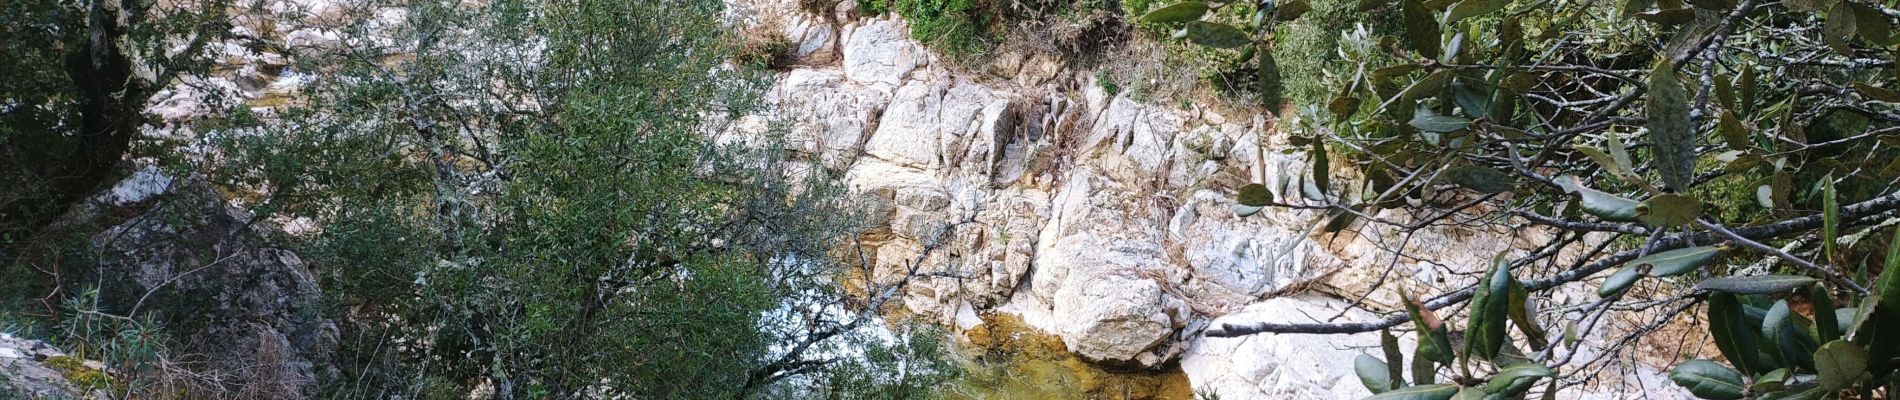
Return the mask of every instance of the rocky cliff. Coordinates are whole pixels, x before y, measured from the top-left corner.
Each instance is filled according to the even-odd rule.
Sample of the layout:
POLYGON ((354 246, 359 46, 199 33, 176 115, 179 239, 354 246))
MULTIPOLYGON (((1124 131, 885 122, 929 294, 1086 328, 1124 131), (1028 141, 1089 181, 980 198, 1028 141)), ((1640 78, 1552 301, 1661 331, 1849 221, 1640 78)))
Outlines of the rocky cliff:
MULTIPOLYGON (((812 168, 823 168, 867 196, 883 211, 883 226, 866 236, 883 282, 899 279, 913 262, 927 269, 902 298, 907 311, 968 331, 995 313, 1013 314, 1030 326, 1058 337, 1069 352, 1115 370, 1179 369, 1195 389, 1229 399, 1350 399, 1367 394, 1352 375, 1352 357, 1377 344, 1377 335, 1257 335, 1239 338, 1207 338, 1201 333, 1212 324, 1246 321, 1364 321, 1394 310, 1397 286, 1430 293, 1469 284, 1494 254, 1525 250, 1550 238, 1534 230, 1436 229, 1404 235, 1381 231, 1321 233, 1322 212, 1272 208, 1242 219, 1231 210, 1238 186, 1266 181, 1281 199, 1308 191, 1309 154, 1289 150, 1287 123, 1262 110, 1109 90, 1090 66, 1048 51, 1003 49, 985 60, 954 65, 915 40, 901 17, 860 15, 850 0, 817 14, 801 10, 799 0, 731 0, 736 23, 785 40, 788 59, 766 97, 776 108, 740 126, 761 129, 785 121, 789 136, 812 168), (1398 247, 1415 257, 1392 258, 1398 247)), ((314 287, 296 256, 261 245, 237 223, 250 217, 225 208, 203 185, 172 186, 168 178, 158 191, 184 193, 191 224, 174 227, 119 220, 99 239, 126 273, 128 291, 167 282, 180 290, 164 301, 188 300, 191 288, 257 281, 270 296, 228 296, 206 306, 227 320, 256 321, 233 335, 222 355, 271 354, 269 373, 297 378, 283 392, 307 392, 306 384, 327 373, 320 365, 335 346, 335 328, 327 321, 305 318, 314 287), (210 232, 205 237, 228 238, 198 249, 139 246, 116 237, 153 238, 181 230, 210 232), (242 262, 193 276, 192 264, 228 259, 242 262)), ((234 77, 162 92, 151 111, 167 120, 183 120, 203 111, 193 90, 221 90, 242 94, 265 107, 292 92, 303 79, 269 72, 284 69, 285 59, 235 50, 220 62, 234 77)), ((1566 391, 1562 398, 1609 398, 1619 391, 1658 391, 1651 396, 1680 396, 1655 369, 1639 361, 1614 374, 1627 383, 1566 391)), ((296 45, 318 45, 338 39, 320 30, 277 24, 277 33, 296 45)), ((1580 289, 1543 299, 1555 308, 1592 299, 1592 292, 1580 289)), ((19 358, 0 345, 0 369, 19 358)), ((1615 337, 1616 330, 1601 330, 1583 341, 1615 337)), ((33 388, 57 396, 70 387, 33 388)), ((1378 216, 1403 221, 1398 211, 1384 211, 1378 216)))
MULTIPOLYGON (((1069 350, 1098 364, 1127 368, 1182 368, 1198 389, 1229 398, 1358 398, 1366 394, 1351 373, 1351 358, 1378 341, 1376 333, 1345 336, 1267 335, 1218 340, 1200 335, 1211 323, 1266 320, 1297 322, 1366 320, 1393 309, 1399 285, 1429 292, 1466 284, 1500 251, 1525 251, 1550 237, 1534 230, 1437 229, 1400 236, 1389 232, 1319 233, 1324 214, 1309 210, 1272 209, 1241 219, 1231 210, 1237 188, 1251 182, 1272 182, 1276 197, 1298 196, 1309 186, 1307 153, 1287 150, 1287 124, 1262 111, 1164 101, 1108 91, 1088 67, 1046 52, 1001 50, 985 60, 954 65, 909 37, 905 20, 889 16, 863 16, 849 0, 819 15, 799 10, 794 0, 741 0, 734 7, 740 23, 785 38, 792 63, 778 75, 769 99, 780 107, 770 118, 791 122, 791 135, 815 168, 824 168, 883 203, 888 230, 869 237, 884 281, 897 279, 909 261, 921 258, 929 276, 907 288, 907 310, 968 330, 986 313, 1017 313, 1032 326, 1059 336, 1069 350), (1400 246, 1419 257, 1394 260, 1390 251, 1400 246)), ((1672 391, 1654 368, 1637 363, 1624 376, 1672 391)), ((1587 293, 1558 293, 1551 303, 1583 302, 1587 293)), ((1403 220, 1394 210, 1379 217, 1403 220)))

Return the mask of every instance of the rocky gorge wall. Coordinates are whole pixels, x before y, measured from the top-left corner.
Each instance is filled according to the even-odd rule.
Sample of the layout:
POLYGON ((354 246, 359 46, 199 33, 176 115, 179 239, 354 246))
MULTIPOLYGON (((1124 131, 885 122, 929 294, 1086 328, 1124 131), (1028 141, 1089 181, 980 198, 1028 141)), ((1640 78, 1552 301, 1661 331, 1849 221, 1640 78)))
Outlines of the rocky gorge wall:
MULTIPOLYGON (((881 284, 904 277, 904 267, 919 258, 927 276, 909 286, 903 304, 910 311, 967 331, 989 313, 1017 314, 1031 326, 1059 337, 1070 352, 1102 365, 1140 369, 1181 368, 1196 389, 1228 399, 1357 398, 1367 395, 1351 371, 1353 357, 1378 343, 1377 333, 1337 336, 1265 334, 1239 338, 1207 338, 1200 333, 1213 323, 1269 320, 1279 322, 1364 321, 1395 308, 1398 285, 1435 292, 1467 284, 1498 252, 1526 250, 1550 237, 1538 230, 1435 229, 1399 238, 1381 232, 1320 234, 1321 212, 1273 208, 1243 219, 1231 210, 1237 188, 1251 182, 1292 182, 1272 190, 1298 195, 1309 167, 1305 152, 1288 151, 1287 136, 1269 113, 1189 104, 1175 108, 1104 89, 1093 72, 1050 54, 1001 50, 975 65, 952 65, 910 37, 906 22, 895 16, 861 16, 847 0, 825 15, 806 13, 792 0, 738 0, 732 12, 743 24, 785 37, 793 64, 778 75, 767 99, 779 108, 766 118, 791 122, 790 137, 816 168, 824 168, 877 201, 888 222, 864 244, 874 249, 881 284), (1418 258, 1392 259, 1395 244, 1418 258)), ((1611 397, 1624 390, 1663 396, 1682 395, 1651 366, 1638 363, 1616 374, 1637 386, 1611 385, 1563 393, 1565 398, 1611 397)), ((1587 289, 1554 293, 1552 303, 1571 304, 1590 299, 1587 289)), ((1389 210, 1380 217, 1404 218, 1389 210)))
MULTIPOLYGON (((910 312, 969 333, 999 313, 1058 338, 1067 351, 1096 365, 1122 370, 1180 370, 1194 389, 1226 399, 1353 399, 1368 394, 1352 373, 1352 358, 1378 343, 1377 335, 1258 335, 1236 338, 1205 338, 1205 328, 1224 322, 1366 321, 1395 309, 1398 284, 1433 293, 1468 284, 1499 251, 1522 251, 1549 238, 1541 231, 1442 229, 1421 231, 1400 240, 1389 232, 1321 234, 1322 212, 1272 208, 1242 219, 1231 210, 1237 188, 1251 182, 1291 182, 1270 188, 1282 199, 1306 191, 1309 156, 1287 143, 1286 125, 1263 111, 1153 98, 1105 89, 1091 68, 1046 52, 1002 50, 973 65, 954 65, 912 38, 906 21, 895 16, 862 16, 848 0, 821 16, 799 10, 800 0, 729 0, 736 21, 787 39, 791 64, 776 75, 766 98, 775 109, 740 125, 760 129, 785 121, 789 138, 812 167, 832 172, 880 208, 883 224, 866 236, 882 284, 904 277, 906 265, 920 265, 926 272, 908 287, 901 304, 910 312), (1401 247, 1416 258, 1393 259, 1390 250, 1401 247)), ((158 96, 150 110, 165 120, 184 120, 203 112, 195 89, 240 92, 259 108, 283 101, 307 78, 275 73, 289 65, 282 57, 231 57, 218 62, 234 78, 210 80, 204 89, 182 85, 158 96)), ((276 323, 246 334, 245 351, 261 347, 289 348, 285 372, 315 378, 336 333, 327 321, 291 320, 300 304, 248 306, 276 323)), ((1638 363, 1617 374, 1636 385, 1606 385, 1567 391, 1560 398, 1619 398, 1630 392, 1664 398, 1685 397, 1654 368, 1638 363)), ((277 292, 308 295, 300 262, 267 248, 236 242, 256 270, 293 272, 271 277, 277 292)), ((292 44, 315 45, 339 40, 325 31, 274 24, 292 44)), ((1558 305, 1594 300, 1593 289, 1554 293, 1549 302, 1558 305)), ((1614 339, 1614 331, 1598 331, 1583 341, 1614 339)), ((126 259, 183 256, 129 252, 126 259)), ((150 232, 144 225, 128 224, 121 231, 150 232)), ((1396 211, 1384 211, 1380 218, 1403 219, 1396 211)), ((0 346, 0 367, 11 357, 0 346)))

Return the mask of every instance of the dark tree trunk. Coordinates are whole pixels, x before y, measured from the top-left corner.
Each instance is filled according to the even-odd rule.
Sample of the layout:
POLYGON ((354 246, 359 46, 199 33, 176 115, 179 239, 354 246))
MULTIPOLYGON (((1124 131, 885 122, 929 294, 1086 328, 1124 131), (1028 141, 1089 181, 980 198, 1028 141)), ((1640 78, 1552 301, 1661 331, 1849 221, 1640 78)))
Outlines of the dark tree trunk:
POLYGON ((6 204, 0 204, 0 233, 31 232, 52 222, 74 203, 91 195, 113 177, 132 140, 145 122, 144 107, 158 84, 151 76, 138 76, 139 60, 127 53, 130 29, 124 21, 131 20, 124 10, 106 1, 89 3, 82 27, 74 27, 76 32, 85 36, 67 42, 65 72, 79 96, 79 122, 75 132, 57 129, 36 133, 47 137, 10 141, 6 146, 29 146, 34 148, 7 149, 10 154, 41 154, 48 157, 41 163, 13 173, 24 174, 20 181, 30 184, 6 204))

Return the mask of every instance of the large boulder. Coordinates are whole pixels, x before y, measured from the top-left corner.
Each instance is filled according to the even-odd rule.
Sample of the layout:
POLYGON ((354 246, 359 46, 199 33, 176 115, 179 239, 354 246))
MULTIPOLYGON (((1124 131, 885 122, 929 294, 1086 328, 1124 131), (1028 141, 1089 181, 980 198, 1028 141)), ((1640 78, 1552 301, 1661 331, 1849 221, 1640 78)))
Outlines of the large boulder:
POLYGON ((338 344, 338 328, 322 314, 318 282, 299 257, 290 251, 269 245, 259 232, 272 226, 230 205, 203 180, 176 180, 148 166, 87 206, 104 212, 93 217, 112 226, 90 237, 100 258, 96 278, 100 284, 99 299, 105 311, 155 321, 189 353, 205 356, 201 370, 226 389, 250 398, 301 398, 315 395, 317 383, 336 374, 329 361, 338 344))

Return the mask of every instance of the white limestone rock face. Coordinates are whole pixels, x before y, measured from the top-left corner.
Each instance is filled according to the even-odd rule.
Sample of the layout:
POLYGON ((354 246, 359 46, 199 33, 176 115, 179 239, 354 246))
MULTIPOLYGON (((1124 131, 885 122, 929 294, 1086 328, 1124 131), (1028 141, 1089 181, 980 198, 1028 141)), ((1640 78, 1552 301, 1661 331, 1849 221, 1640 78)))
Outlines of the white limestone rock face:
MULTIPOLYGON (((878 222, 862 243, 872 252, 874 284, 892 284, 915 266, 922 273, 907 286, 900 303, 917 315, 966 330, 981 322, 983 312, 1014 312, 1030 325, 1060 337, 1069 350, 1090 361, 1127 368, 1164 368, 1177 361, 1197 389, 1212 390, 1227 399, 1359 398, 1368 395, 1351 374, 1354 349, 1378 346, 1377 335, 1264 335, 1227 339, 1203 338, 1206 327, 1230 321, 1312 322, 1306 316, 1331 317, 1347 307, 1340 298, 1379 288, 1339 321, 1368 321, 1382 316, 1366 310, 1397 310, 1395 286, 1438 291, 1465 285, 1500 251, 1523 252, 1551 239, 1547 233, 1443 229, 1417 231, 1402 243, 1415 258, 1393 260, 1387 249, 1401 244, 1393 232, 1320 233, 1325 214, 1301 209, 1269 209, 1242 219, 1231 210, 1238 187, 1258 182, 1285 201, 1359 195, 1343 184, 1324 192, 1310 182, 1309 156, 1290 147, 1265 112, 1217 111, 1209 106, 1174 107, 1107 93, 1094 83, 1092 71, 1076 71, 1046 55, 1004 52, 978 68, 932 64, 933 56, 908 36, 906 22, 891 16, 855 19, 848 0, 828 18, 796 16, 777 21, 801 58, 794 69, 782 73, 768 97, 790 129, 791 143, 875 203, 878 222)), ((1586 289, 1578 296, 1551 298, 1558 306, 1593 300, 1586 289)), ((737 0, 790 9, 788 0, 737 0)), ((1666 385, 1652 367, 1636 377, 1666 385)), ((1384 210, 1381 219, 1408 220, 1401 211, 1384 210)))
POLYGON ((794 15, 789 23, 785 24, 783 33, 788 40, 795 45, 791 50, 792 56, 806 63, 827 63, 836 59, 837 29, 832 25, 816 17, 799 13, 794 15))
MULTIPOLYGON (((1353 360, 1361 351, 1347 348, 1343 344, 1375 345, 1379 342, 1377 332, 1349 335, 1306 335, 1264 334, 1232 338, 1204 338, 1195 342, 1182 358, 1180 365, 1197 387, 1212 391, 1224 399, 1354 399, 1370 395, 1353 374, 1353 360)), ((1217 319, 1212 323, 1279 322, 1297 322, 1306 314, 1330 316, 1344 310, 1346 303, 1341 300, 1312 296, 1274 298, 1247 306, 1244 311, 1217 319)), ((1368 313, 1356 309, 1347 312, 1347 319, 1361 320, 1373 317, 1368 313)), ((1401 341, 1401 348, 1412 348, 1408 338, 1401 341)))
POLYGON ((1137 242, 1116 242, 1090 233, 1063 237, 1046 258, 1039 259, 1039 265, 1067 270, 1049 302, 1060 335, 1071 351, 1087 359, 1113 364, 1153 368, 1172 359, 1186 347, 1173 340, 1175 332, 1186 324, 1190 311, 1183 300, 1164 291, 1155 276, 1160 252, 1158 246, 1137 242))
POLYGON ((798 146, 795 150, 818 157, 825 168, 834 171, 843 171, 862 154, 864 141, 876 123, 874 119, 890 100, 880 93, 864 91, 846 80, 841 72, 835 70, 802 68, 787 72, 767 95, 767 100, 779 106, 778 114, 790 125, 788 140, 798 146))
POLYGON ((841 48, 843 68, 847 77, 856 82, 885 90, 891 90, 904 83, 905 78, 915 69, 926 64, 928 55, 921 46, 910 40, 907 25, 899 19, 876 19, 866 21, 862 25, 850 28, 841 48))

